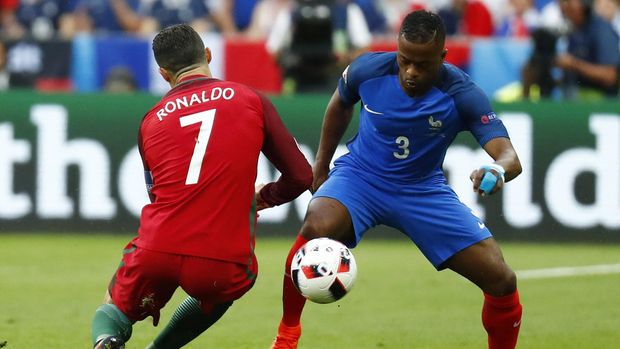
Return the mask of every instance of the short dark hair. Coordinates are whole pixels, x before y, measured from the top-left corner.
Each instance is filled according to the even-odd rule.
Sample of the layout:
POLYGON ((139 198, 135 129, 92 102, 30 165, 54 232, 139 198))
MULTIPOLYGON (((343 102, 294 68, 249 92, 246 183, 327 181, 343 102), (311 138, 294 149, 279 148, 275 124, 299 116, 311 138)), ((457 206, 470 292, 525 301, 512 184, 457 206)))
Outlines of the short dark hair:
POLYGON ((152 47, 156 62, 160 67, 165 69, 174 74, 187 67, 205 62, 205 46, 199 34, 190 26, 186 24, 179 24, 171 26, 165 28, 158 33, 153 40, 152 47))
POLYGON ((403 20, 400 29, 399 36, 403 36, 408 41, 414 43, 424 44, 432 42, 443 44, 445 42, 446 30, 441 17, 434 13, 424 10, 418 10, 408 14, 403 20))

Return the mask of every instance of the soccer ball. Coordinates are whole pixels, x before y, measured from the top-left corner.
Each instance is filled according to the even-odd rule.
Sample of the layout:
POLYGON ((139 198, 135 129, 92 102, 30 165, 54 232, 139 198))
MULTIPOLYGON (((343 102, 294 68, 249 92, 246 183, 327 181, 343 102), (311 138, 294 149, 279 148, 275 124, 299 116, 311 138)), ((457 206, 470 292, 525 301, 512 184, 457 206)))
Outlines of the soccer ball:
POLYGON ((298 250, 294 256, 291 267, 291 279, 301 294, 311 301, 322 304, 329 303, 339 300, 350 291, 355 281, 357 273, 356 262, 352 253, 347 247, 338 241, 327 238, 318 238, 309 241, 298 250))

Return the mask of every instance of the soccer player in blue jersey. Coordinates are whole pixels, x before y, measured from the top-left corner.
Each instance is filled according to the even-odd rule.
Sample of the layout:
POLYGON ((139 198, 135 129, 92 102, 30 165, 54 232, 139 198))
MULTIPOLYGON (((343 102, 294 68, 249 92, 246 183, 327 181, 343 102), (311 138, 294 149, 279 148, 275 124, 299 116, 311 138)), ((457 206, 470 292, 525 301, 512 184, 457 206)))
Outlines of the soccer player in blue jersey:
POLYGON ((521 172, 521 165, 503 124, 493 111, 486 96, 463 71, 445 62, 445 29, 440 17, 428 11, 415 11, 406 16, 400 29, 397 52, 364 54, 354 61, 344 72, 326 110, 314 169, 314 194, 299 234, 287 257, 283 291, 283 316, 272 349, 296 348, 301 332, 300 320, 305 300, 297 291, 289 276, 291 261, 298 248, 312 238, 329 237, 355 247, 368 229, 380 224, 394 227, 410 238, 437 270, 451 269, 477 285, 485 293, 481 320, 488 334, 488 344, 491 349, 511 349, 515 347, 521 322, 522 309, 517 291, 516 276, 504 260, 500 248, 488 229, 457 196, 447 184, 441 167, 448 147, 460 131, 468 130, 495 162, 473 170, 470 176, 474 190, 483 195, 495 193, 521 172), (361 101, 358 133, 348 144, 349 153, 336 160, 334 168, 330 171, 329 166, 337 146, 352 117, 354 106, 361 101))

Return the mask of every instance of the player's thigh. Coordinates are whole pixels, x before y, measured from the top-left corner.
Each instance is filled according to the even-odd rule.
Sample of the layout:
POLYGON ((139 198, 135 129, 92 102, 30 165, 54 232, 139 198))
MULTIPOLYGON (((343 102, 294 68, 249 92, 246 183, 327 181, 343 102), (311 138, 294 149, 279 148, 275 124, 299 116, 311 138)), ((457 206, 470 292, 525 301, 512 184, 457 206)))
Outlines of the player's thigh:
POLYGON ((305 238, 310 239, 320 237, 329 237, 344 242, 350 247, 354 247, 359 241, 364 233, 369 229, 377 225, 381 217, 376 208, 381 205, 380 200, 375 199, 381 194, 360 174, 351 169, 341 167, 332 171, 327 181, 318 189, 310 203, 302 226, 301 233, 305 238))
POLYGON ((257 261, 255 255, 248 264, 235 263, 206 258, 190 256, 185 256, 180 278, 180 284, 186 293, 206 304, 215 304, 231 302, 241 297, 250 290, 255 283, 258 271, 257 261))
POLYGON ((113 302, 132 321, 142 320, 148 316, 152 316, 156 322, 159 318, 159 311, 170 299, 178 285, 177 277, 180 264, 180 256, 176 255, 151 251, 142 249, 130 243, 123 252, 123 258, 109 286, 109 292, 113 302))
POLYGON ((483 222, 478 219, 466 205, 461 202, 453 191, 445 185, 423 186, 404 188, 387 204, 391 207, 389 218, 386 223, 402 231, 414 242, 429 261, 438 269, 446 268, 443 263, 458 252, 480 241, 489 238, 491 234, 483 222))
POLYGON ((312 239, 320 237, 328 237, 336 240, 343 241, 354 240, 353 225, 352 220, 347 208, 341 202, 336 199, 328 197, 316 197, 310 202, 301 230, 301 234, 307 239, 312 239))

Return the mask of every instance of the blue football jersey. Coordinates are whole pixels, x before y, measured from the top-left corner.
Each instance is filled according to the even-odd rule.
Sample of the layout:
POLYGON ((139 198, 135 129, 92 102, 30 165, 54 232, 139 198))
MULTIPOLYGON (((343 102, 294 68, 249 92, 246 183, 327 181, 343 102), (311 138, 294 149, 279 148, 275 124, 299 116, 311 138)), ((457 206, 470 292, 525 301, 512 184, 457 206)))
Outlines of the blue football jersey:
POLYGON ((356 59, 345 71, 339 81, 338 89, 342 100, 351 106, 361 100, 359 128, 355 137, 347 143, 350 154, 340 160, 378 175, 398 180, 420 180, 433 176, 442 175, 442 166, 447 149, 459 132, 466 130, 470 131, 481 146, 496 137, 509 137, 505 127, 492 110, 489 100, 481 89, 473 83, 468 75, 458 68, 448 63, 442 65, 439 82, 423 96, 414 98, 407 95, 400 85, 395 52, 366 53, 356 59))

